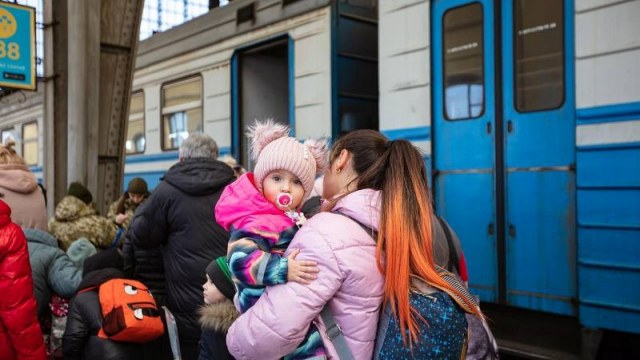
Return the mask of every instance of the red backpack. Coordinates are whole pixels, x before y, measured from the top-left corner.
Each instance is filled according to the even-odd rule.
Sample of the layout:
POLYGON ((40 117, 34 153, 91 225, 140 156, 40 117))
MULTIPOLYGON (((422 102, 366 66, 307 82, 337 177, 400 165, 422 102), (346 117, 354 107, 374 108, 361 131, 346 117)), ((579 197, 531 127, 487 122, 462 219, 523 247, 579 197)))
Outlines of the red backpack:
POLYGON ((157 338, 164 333, 164 327, 156 303, 147 287, 139 281, 119 278, 107 281, 98 287, 99 297, 103 318, 103 325, 97 335, 102 338, 126 342, 146 342, 157 338))

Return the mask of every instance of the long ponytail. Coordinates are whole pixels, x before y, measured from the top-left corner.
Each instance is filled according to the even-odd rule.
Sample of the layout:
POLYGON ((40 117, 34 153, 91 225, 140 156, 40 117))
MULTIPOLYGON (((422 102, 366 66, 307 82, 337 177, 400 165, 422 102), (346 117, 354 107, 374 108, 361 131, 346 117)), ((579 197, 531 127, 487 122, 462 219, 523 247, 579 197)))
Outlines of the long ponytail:
POLYGON ((378 234, 376 255, 378 268, 385 277, 384 292, 384 303, 390 306, 399 325, 404 344, 410 346, 419 341, 419 332, 418 321, 425 321, 410 304, 409 298, 412 274, 442 289, 446 289, 461 298, 476 315, 482 317, 480 310, 440 276, 436 270, 433 256, 431 219, 433 212, 429 193, 425 163, 420 152, 409 142, 405 140, 390 141, 378 132, 367 130, 361 130, 349 133, 335 143, 332 152, 332 162, 337 157, 341 150, 346 149, 351 153, 353 168, 358 175, 355 180, 358 190, 367 188, 381 191, 381 216, 378 234))
POLYGON ((425 321, 409 304, 410 275, 416 275, 428 283, 435 285, 439 288, 447 289, 461 298, 476 315, 482 316, 478 308, 439 275, 433 257, 432 234, 432 225, 431 221, 433 213, 428 187, 425 163, 419 151, 407 140, 397 140, 390 143, 388 162, 385 172, 385 181, 382 190, 382 209, 377 248, 378 266, 385 275, 385 302, 389 303, 399 324, 404 343, 411 346, 418 341, 418 321, 425 321), (407 329, 410 336, 407 340, 407 329))

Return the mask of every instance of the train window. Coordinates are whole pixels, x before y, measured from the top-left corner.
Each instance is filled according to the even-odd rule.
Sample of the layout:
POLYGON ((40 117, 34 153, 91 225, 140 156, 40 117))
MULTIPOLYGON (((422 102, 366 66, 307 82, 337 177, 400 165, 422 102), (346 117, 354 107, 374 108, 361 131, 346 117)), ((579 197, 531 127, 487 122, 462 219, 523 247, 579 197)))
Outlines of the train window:
POLYGON ((4 129, 1 131, 2 143, 2 144, 6 144, 7 141, 11 139, 15 141, 15 130, 12 128, 7 128, 9 129, 4 129))
POLYGON ((516 0, 514 8, 514 20, 515 24, 514 35, 515 99, 516 109, 521 112, 527 112, 558 108, 564 103, 564 43, 563 0, 516 0))
POLYGON ((162 86, 162 104, 163 139, 162 146, 163 150, 173 150, 178 149, 184 139, 188 137, 190 133, 203 131, 202 108, 202 81, 200 76, 187 79, 162 86))
POLYGON ((144 100, 144 92, 141 91, 131 94, 130 106, 126 141, 125 145, 126 149, 126 154, 138 154, 144 152, 146 143, 145 138, 145 126, 144 119, 145 121, 144 100))
POLYGON ((445 118, 449 120, 456 120, 480 117, 484 112, 484 69, 483 58, 484 54, 483 33, 483 9, 481 3, 474 3, 449 10, 443 16, 443 36, 444 50, 443 55, 444 77, 444 100, 445 118))
POLYGON ((38 127, 37 122, 32 122, 23 125, 22 130, 22 156, 27 166, 32 166, 38 164, 38 127))

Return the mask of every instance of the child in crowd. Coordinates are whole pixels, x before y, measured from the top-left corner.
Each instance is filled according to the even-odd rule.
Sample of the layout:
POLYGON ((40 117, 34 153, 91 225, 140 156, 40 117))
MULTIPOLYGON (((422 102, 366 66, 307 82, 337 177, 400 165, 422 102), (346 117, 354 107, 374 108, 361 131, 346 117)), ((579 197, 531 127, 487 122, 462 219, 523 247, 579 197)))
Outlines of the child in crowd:
POLYGON ((215 360, 233 359, 228 350, 226 344, 226 334, 232 323, 237 318, 239 314, 233 303, 233 298, 236 292, 225 257, 219 257, 211 262, 206 269, 206 274, 207 282, 203 285, 204 305, 200 310, 200 322, 202 326, 201 345, 199 360, 215 360))
POLYGON ((117 249, 108 249, 86 259, 83 264, 83 277, 76 294, 72 299, 68 311, 66 328, 62 340, 62 350, 64 359, 121 360, 136 360, 144 358, 142 344, 138 343, 117 341, 101 337, 99 333, 103 326, 103 317, 99 294, 99 286, 112 279, 124 278, 122 257, 117 249))
MULTIPOLYGON (((238 290, 236 304, 241 312, 245 312, 259 299, 266 286, 281 284, 290 281, 307 284, 316 278, 317 268, 315 262, 294 260, 299 251, 294 251, 287 257, 283 256, 294 235, 305 219, 299 209, 303 201, 311 192, 316 175, 326 166, 327 145, 325 140, 308 140, 303 144, 296 139, 288 136, 289 127, 270 121, 256 123, 247 134, 252 140, 252 156, 256 162, 254 172, 244 174, 224 190, 215 208, 216 221, 231 233, 227 256, 230 270, 238 290)), ((284 359, 302 359, 326 354, 317 329, 312 325, 301 345, 284 359)))

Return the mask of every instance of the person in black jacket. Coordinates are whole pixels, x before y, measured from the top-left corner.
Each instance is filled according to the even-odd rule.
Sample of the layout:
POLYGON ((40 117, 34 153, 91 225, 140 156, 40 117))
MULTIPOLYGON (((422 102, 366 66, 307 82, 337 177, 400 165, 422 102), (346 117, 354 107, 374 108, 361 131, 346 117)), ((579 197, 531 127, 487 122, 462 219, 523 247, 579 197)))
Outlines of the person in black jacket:
POLYGON ((109 249, 88 258, 84 261, 83 278, 78 288, 78 292, 71 301, 67 318, 67 323, 62 342, 62 351, 65 359, 78 360, 82 359, 91 360, 136 360, 142 358, 142 344, 136 343, 120 342, 101 338, 97 335, 103 324, 103 319, 101 307, 97 290, 88 290, 89 288, 98 287, 105 282, 112 279, 125 277, 122 271, 122 258, 116 249, 109 249))
MULTIPOLYGON (((141 282, 146 285, 153 296, 156 302, 158 309, 166 305, 167 292, 165 282, 164 267, 161 247, 147 248, 142 248, 133 244, 132 235, 132 231, 127 231, 123 243, 122 249, 124 264, 124 271, 127 277, 141 282)), ((144 344, 144 360, 155 360, 172 359, 169 337, 166 331, 162 336, 157 339, 144 344)), ((129 225, 131 226, 142 218, 134 216, 129 225)), ((164 311, 161 311, 161 315, 166 328, 166 320, 164 317, 164 311)), ((137 211, 146 205, 149 202, 144 202, 139 206, 137 211)))
POLYGON ((198 355, 201 331, 198 321, 198 310, 203 304, 202 285, 205 281, 204 270, 212 259, 226 255, 228 233, 217 224, 214 213, 214 208, 224 187, 234 179, 233 170, 226 164, 217 160, 218 149, 214 140, 206 134, 195 133, 186 138, 180 148, 180 161, 169 169, 162 180, 135 215, 128 234, 134 246, 144 249, 161 248, 164 268, 164 277, 167 293, 166 304, 175 317, 177 324, 182 358, 186 360, 196 359, 198 355))

